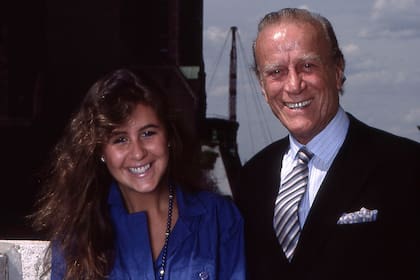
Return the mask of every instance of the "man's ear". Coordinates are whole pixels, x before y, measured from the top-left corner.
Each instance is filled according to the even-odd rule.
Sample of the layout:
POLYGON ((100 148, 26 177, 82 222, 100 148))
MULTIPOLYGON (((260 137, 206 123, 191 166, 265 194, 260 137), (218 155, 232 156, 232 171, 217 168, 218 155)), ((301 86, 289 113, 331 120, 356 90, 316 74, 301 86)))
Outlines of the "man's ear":
POLYGON ((336 75, 336 87, 338 91, 340 91, 342 87, 343 83, 343 79, 344 75, 343 71, 338 67, 337 66, 336 75))
POLYGON ((341 91, 343 87, 344 82, 346 78, 344 74, 344 68, 343 61, 339 61, 336 67, 336 87, 338 91, 341 91))

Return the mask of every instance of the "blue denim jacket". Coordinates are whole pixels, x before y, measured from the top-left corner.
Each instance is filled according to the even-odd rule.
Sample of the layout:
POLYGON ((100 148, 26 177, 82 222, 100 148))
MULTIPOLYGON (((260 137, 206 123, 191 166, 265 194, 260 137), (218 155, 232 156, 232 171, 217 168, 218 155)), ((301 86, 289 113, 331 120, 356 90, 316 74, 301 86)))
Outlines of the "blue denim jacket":
MULTIPOLYGON (((180 188, 176 188, 176 197, 179 213, 179 217, 171 233, 168 245, 165 279, 199 279, 240 280, 245 279, 245 267, 243 221, 237 209, 229 199, 210 192, 200 192, 192 194, 184 193, 180 188)), ((116 233, 116 253, 115 264, 108 279, 158 279, 158 268, 161 262, 161 255, 153 262, 148 232, 147 217, 144 212, 129 214, 126 210, 121 196, 115 183, 111 188, 108 202, 116 233)))

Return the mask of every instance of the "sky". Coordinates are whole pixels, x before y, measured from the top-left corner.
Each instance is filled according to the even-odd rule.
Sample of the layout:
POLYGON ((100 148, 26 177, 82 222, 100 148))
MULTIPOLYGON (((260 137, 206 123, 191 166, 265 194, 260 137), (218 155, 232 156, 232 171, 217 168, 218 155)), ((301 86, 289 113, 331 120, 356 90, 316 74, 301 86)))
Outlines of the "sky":
POLYGON ((228 104, 229 90, 228 72, 229 68, 229 55, 231 44, 230 26, 237 26, 237 54, 238 58, 237 71, 237 94, 238 148, 242 164, 248 160, 263 147, 276 140, 287 136, 287 131, 273 115, 265 101, 251 68, 253 61, 251 47, 252 42, 255 38, 258 21, 267 13, 286 7, 294 7, 305 8, 322 15, 330 20, 334 28, 341 48, 346 60, 346 79, 344 93, 340 101, 341 106, 348 112, 367 124, 410 139, 420 142, 420 131, 417 127, 420 123, 420 0, 354 0, 350 1, 328 0, 313 0, 309 2, 270 0, 204 0, 203 50, 206 74, 207 108, 207 117, 228 118, 229 114, 228 104))

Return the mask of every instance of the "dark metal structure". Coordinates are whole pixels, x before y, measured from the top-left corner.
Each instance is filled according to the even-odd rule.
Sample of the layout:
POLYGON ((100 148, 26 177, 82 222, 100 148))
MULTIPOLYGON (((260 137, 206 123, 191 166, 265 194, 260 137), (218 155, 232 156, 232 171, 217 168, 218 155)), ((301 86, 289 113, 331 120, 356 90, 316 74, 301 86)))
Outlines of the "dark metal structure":
POLYGON ((236 41, 236 37, 237 27, 233 26, 232 28, 231 26, 231 34, 232 38, 230 56, 229 80, 229 120, 234 121, 236 121, 236 106, 237 100, 236 96, 237 92, 237 56, 236 41))
POLYGON ((237 27, 234 26, 230 28, 231 34, 231 43, 229 67, 229 119, 209 118, 205 120, 205 129, 202 136, 202 143, 211 147, 218 146, 232 193, 235 193, 235 188, 237 181, 241 164, 238 152, 237 139, 237 133, 239 126, 239 124, 236 119, 237 71, 237 58, 236 37, 237 27))

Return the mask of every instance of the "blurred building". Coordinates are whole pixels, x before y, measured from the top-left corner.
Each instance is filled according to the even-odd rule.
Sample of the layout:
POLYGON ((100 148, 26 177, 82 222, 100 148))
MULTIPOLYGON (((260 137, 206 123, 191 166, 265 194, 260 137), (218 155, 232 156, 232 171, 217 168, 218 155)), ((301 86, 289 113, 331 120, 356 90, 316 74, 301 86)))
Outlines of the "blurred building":
MULTIPOLYGON (((75 1, 34 0, 22 6, 17 2, 0 5, 0 123, 2 134, 0 145, 4 148, 1 197, 7 197, 0 205, 0 239, 12 236, 23 236, 31 234, 24 216, 32 211, 33 202, 38 191, 37 170, 47 158, 52 145, 56 142, 73 110, 77 107, 90 85, 105 73, 120 67, 138 68, 155 76, 164 90, 169 93, 172 104, 188 125, 189 132, 200 137, 204 146, 216 139, 207 132, 218 130, 209 128, 213 122, 206 120, 205 72, 202 52, 203 0, 166 0, 146 1, 124 0, 115 1, 105 0, 75 1)), ((222 140, 220 151, 230 150, 222 140)))

